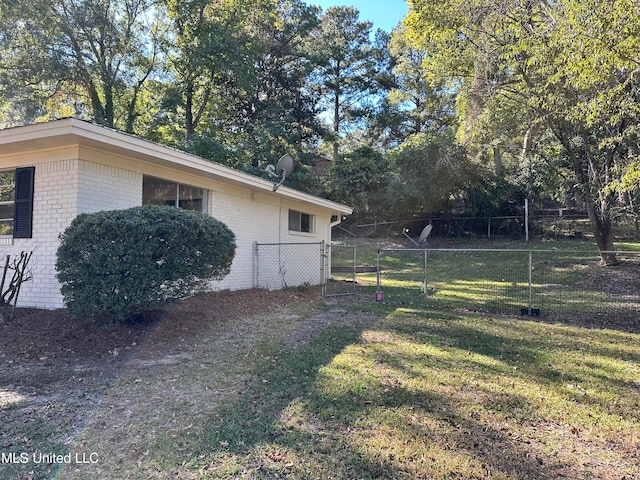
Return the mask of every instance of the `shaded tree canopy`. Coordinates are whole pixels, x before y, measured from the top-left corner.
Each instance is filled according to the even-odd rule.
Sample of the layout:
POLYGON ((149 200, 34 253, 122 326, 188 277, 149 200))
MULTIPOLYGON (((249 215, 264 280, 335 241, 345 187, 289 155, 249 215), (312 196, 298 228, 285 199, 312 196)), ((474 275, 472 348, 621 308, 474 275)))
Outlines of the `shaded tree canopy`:
POLYGON ((160 44, 164 26, 158 11, 150 0, 128 0, 124 2, 112 0, 30 0, 25 2, 2 2, 0 13, 0 54, 0 94, 5 102, 11 101, 13 105, 3 109, 2 121, 28 122, 34 119, 69 115, 88 116, 98 123, 132 132, 137 112, 138 98, 151 73, 158 67, 160 44))
MULTIPOLYGON (((613 225, 620 216, 640 216, 638 160, 640 15, 634 0, 603 1, 485 0, 409 0, 409 15, 391 32, 376 31, 354 7, 333 7, 324 11, 301 0, 27 0, 23 2, 0 0, 0 125, 9 126, 73 115, 139 135, 259 175, 285 152, 295 155, 299 166, 286 183, 350 203, 365 217, 384 215, 393 218, 407 213, 429 215, 439 209, 477 214, 512 212, 514 206, 499 195, 561 204, 567 197, 577 198, 586 205, 600 252, 613 250, 613 225), (313 174, 313 159, 319 155, 332 157, 334 177, 323 181, 313 174), (366 193, 387 204, 379 209, 366 193)), ((603 262, 614 263, 616 257, 602 253, 603 262)))

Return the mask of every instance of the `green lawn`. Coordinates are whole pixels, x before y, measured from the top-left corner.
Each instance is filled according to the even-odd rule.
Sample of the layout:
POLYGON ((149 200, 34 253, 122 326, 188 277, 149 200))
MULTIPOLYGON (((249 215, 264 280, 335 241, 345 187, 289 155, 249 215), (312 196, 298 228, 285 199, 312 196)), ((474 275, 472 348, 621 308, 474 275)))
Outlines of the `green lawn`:
MULTIPOLYGON (((239 401, 229 402, 200 427, 186 471, 198 472, 199 478, 326 478, 349 479, 398 478, 453 479, 638 478, 640 459, 640 335, 608 330, 595 330, 511 319, 452 314, 402 307, 389 312, 374 328, 332 327, 305 348, 296 352, 269 344, 263 354, 272 360, 256 370, 257 379, 239 401)), ((159 449, 165 461, 171 456, 159 449)))

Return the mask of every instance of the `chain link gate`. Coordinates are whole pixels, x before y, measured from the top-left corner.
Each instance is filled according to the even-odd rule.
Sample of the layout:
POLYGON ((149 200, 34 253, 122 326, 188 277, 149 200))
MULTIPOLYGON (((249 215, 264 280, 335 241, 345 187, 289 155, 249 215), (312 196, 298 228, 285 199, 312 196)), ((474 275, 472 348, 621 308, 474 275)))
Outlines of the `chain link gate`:
POLYGON ((307 288, 313 286, 321 286, 322 295, 326 297, 355 294, 356 288, 356 250, 354 245, 334 244, 327 244, 323 242, 261 243, 255 242, 254 252, 255 287, 270 290, 277 290, 292 287, 298 287, 307 288))
POLYGON ((325 281, 325 241, 320 242, 264 243, 255 242, 254 255, 255 287, 270 290, 277 290, 292 287, 298 287, 305 288, 316 285, 323 285, 325 281))

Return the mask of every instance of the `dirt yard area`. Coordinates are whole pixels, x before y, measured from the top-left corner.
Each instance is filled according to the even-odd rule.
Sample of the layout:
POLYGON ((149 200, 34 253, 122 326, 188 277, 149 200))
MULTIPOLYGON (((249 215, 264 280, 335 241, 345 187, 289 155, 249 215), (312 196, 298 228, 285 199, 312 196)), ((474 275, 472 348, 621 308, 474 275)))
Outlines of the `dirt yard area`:
POLYGON ((341 315, 318 315, 309 319, 305 313, 322 301, 317 294, 295 290, 279 291, 250 290, 239 292, 222 292, 200 295, 176 304, 164 312, 154 314, 147 322, 106 329, 83 320, 70 318, 65 310, 47 311, 31 309, 18 310, 12 323, 0 326, 0 444, 2 479, 27 479, 48 478, 62 470, 61 478, 88 478, 82 473, 89 466, 93 467, 90 478, 126 478, 119 466, 144 463, 149 452, 145 447, 157 431, 189 428, 183 423, 185 418, 196 418, 204 395, 212 400, 241 392, 252 373, 238 370, 244 362, 235 361, 253 353, 257 339, 269 338, 268 325, 284 327, 289 342, 301 342, 324 324, 339 319, 341 315), (184 385, 180 376, 191 378, 199 374, 192 369, 206 370, 208 374, 202 384, 184 385), (124 392, 137 391, 138 404, 130 404, 124 392), (131 427, 128 418, 147 418, 145 424, 131 427), (290 307, 298 313, 289 313, 290 307))

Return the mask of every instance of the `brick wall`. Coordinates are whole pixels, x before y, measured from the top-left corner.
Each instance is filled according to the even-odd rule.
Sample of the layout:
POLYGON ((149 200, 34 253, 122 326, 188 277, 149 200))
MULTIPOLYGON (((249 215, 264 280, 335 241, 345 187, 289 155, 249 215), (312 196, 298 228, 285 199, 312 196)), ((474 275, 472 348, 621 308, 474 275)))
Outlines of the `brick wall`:
MULTIPOLYGON (((63 306, 54 267, 60 234, 79 213, 88 213, 101 210, 122 209, 140 205, 142 197, 142 183, 143 173, 125 168, 76 159, 36 163, 34 191, 33 239, 14 239, 12 245, 0 245, 0 253, 15 255, 23 251, 34 251, 31 264, 33 279, 25 284, 20 293, 19 305, 43 308, 58 308, 63 306)), ((213 290, 230 289, 234 290, 252 288, 255 280, 255 242, 265 243, 288 242, 312 242, 327 241, 327 214, 321 210, 310 211, 302 205, 269 195, 196 178, 181 178, 185 183, 196 184, 208 190, 208 213, 226 224, 236 235, 237 250, 230 274, 221 281, 214 281, 211 285, 213 290), (316 216, 316 231, 313 235, 288 232, 288 211, 290 207, 316 216)), ((299 266, 304 267, 304 259, 299 266)))
POLYGON ((7 255, 19 255, 21 251, 33 251, 30 267, 33 276, 32 280, 24 284, 19 296, 19 305, 41 308, 61 308, 63 304, 55 274, 56 251, 59 245, 59 235, 79 213, 87 213, 107 209, 126 208, 140 204, 141 195, 141 175, 137 173, 75 159, 36 164, 34 181, 33 226, 33 235, 31 239, 13 239, 12 244, 2 246, 3 259, 7 255))
POLYGON ((52 267, 55 263, 56 251, 59 243, 58 235, 75 216, 76 193, 78 181, 77 170, 77 160, 64 160, 49 163, 37 164, 34 179, 33 223, 33 235, 31 239, 14 239, 13 244, 2 249, 4 255, 19 255, 21 251, 33 251, 33 255, 29 266, 33 276, 32 280, 24 284, 20 292, 19 304, 42 308, 55 308, 63 306, 58 284, 52 267))
POLYGON ((98 211, 124 209, 140 205, 142 200, 142 181, 143 175, 140 173, 106 165, 81 160, 79 164, 77 209, 77 213, 90 213, 98 211))
POLYGON ((254 263, 253 249, 255 240, 261 238, 265 241, 278 241, 278 207, 258 201, 249 194, 244 196, 218 191, 209 191, 209 214, 227 225, 236 234, 236 254, 232 266, 231 273, 221 281, 212 282, 212 287, 217 290, 224 289, 240 289, 253 287, 254 263))

